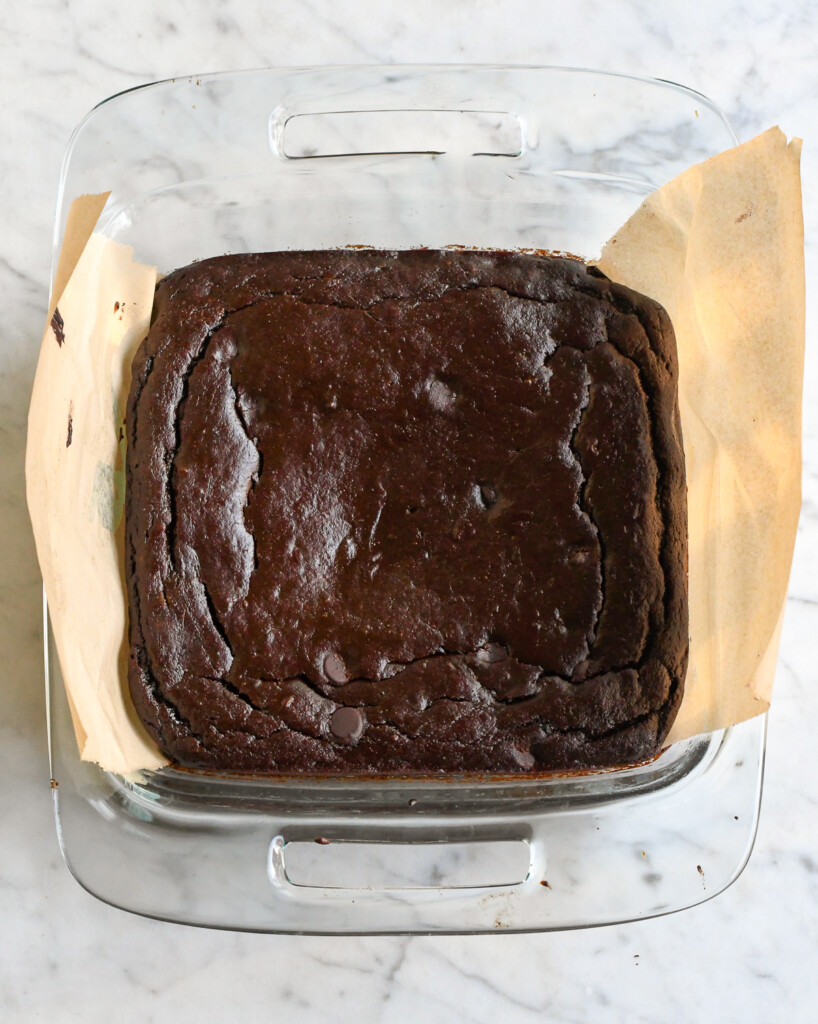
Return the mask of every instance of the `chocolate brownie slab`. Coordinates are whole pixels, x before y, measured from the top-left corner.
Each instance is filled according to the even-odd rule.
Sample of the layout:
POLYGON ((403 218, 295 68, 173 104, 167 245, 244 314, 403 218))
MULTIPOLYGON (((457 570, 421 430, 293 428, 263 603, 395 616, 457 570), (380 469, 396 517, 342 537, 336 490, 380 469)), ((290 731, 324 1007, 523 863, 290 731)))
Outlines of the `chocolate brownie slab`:
POLYGON ((183 766, 260 773, 522 773, 624 764, 653 755, 662 744, 681 700, 687 658, 686 499, 674 332, 662 307, 575 260, 507 252, 333 250, 219 257, 178 270, 159 282, 151 331, 135 357, 128 415, 126 556, 130 606, 130 689, 138 712, 163 751, 183 766))

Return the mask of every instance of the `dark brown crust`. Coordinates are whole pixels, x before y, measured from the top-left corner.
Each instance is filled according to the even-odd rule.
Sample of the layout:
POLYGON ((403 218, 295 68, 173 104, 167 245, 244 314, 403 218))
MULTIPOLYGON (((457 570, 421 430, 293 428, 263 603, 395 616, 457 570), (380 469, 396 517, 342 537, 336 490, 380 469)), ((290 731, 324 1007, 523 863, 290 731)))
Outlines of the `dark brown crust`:
POLYGON ((178 270, 159 283, 152 329, 135 357, 128 411, 127 569, 130 606, 130 689, 139 714, 167 756, 187 767, 270 773, 534 772, 626 764, 652 756, 661 746, 679 706, 687 663, 686 500, 674 333, 663 308, 574 260, 512 253, 360 250, 221 257, 178 270))

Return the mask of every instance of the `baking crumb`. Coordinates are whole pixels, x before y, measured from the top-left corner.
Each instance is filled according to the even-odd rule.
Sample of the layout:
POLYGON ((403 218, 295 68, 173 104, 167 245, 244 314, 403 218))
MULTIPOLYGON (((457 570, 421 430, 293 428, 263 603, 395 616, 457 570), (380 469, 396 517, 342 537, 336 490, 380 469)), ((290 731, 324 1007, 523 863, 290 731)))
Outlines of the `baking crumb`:
POLYGON ((314 840, 315 843, 321 845, 330 845, 330 840, 324 837, 316 837, 314 840))
POLYGON ((118 311, 120 307, 120 303, 117 301, 115 301, 114 306, 114 314, 118 311))
POLYGON ((59 784, 57 780, 51 777, 50 782, 51 788, 52 790, 58 788, 59 784))
POLYGON ((412 798, 408 800, 408 805, 409 807, 413 807, 417 804, 417 800, 416 798, 412 798))
POLYGON ((646 859, 646 851, 642 849, 641 854, 642 859, 646 859))
POLYGON ((58 346, 62 347, 65 341, 64 321, 57 307, 55 307, 51 320, 51 328, 55 336, 58 346))
POLYGON ((546 880, 541 880, 539 885, 546 887, 550 889, 552 889, 552 887, 548 881, 546 880))

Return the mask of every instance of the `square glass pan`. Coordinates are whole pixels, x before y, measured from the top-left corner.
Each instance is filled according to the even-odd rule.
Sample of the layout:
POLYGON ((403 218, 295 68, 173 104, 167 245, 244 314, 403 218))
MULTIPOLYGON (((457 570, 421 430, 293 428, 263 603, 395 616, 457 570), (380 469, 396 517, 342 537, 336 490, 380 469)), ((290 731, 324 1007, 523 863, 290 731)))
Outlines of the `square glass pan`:
MULTIPOLYGON (((761 791, 765 718, 672 746, 653 763, 620 771, 551 778, 343 779, 228 779, 168 769, 127 780, 80 761, 46 612, 46 671, 55 808, 63 855, 78 881, 101 900, 149 916, 198 925, 264 931, 333 933, 522 931, 580 927, 646 917, 685 908, 720 892, 741 872, 753 843, 761 791)), ((261 70, 164 81, 114 96, 92 111, 73 133, 61 179, 54 243, 57 254, 70 202, 81 193, 111 191, 98 228, 165 272, 199 258, 224 253, 345 246, 542 248, 598 257, 602 245, 649 193, 685 168, 737 143, 722 113, 705 97, 674 84, 583 70, 527 67, 371 66, 261 70)))

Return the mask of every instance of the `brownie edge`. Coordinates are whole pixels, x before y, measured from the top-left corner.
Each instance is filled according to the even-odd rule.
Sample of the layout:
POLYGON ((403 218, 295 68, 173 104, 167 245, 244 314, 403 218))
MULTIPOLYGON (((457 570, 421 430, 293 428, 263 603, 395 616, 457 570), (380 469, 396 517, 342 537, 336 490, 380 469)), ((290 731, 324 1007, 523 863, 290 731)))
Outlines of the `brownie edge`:
POLYGON ((673 329, 663 307, 576 260, 511 252, 330 250, 216 257, 178 270, 159 281, 150 331, 135 356, 127 416, 126 568, 130 616, 129 688, 139 716, 168 758, 187 768, 270 774, 536 773, 622 765, 649 758, 659 751, 681 702, 688 655, 686 487, 677 395, 678 366, 673 329))

